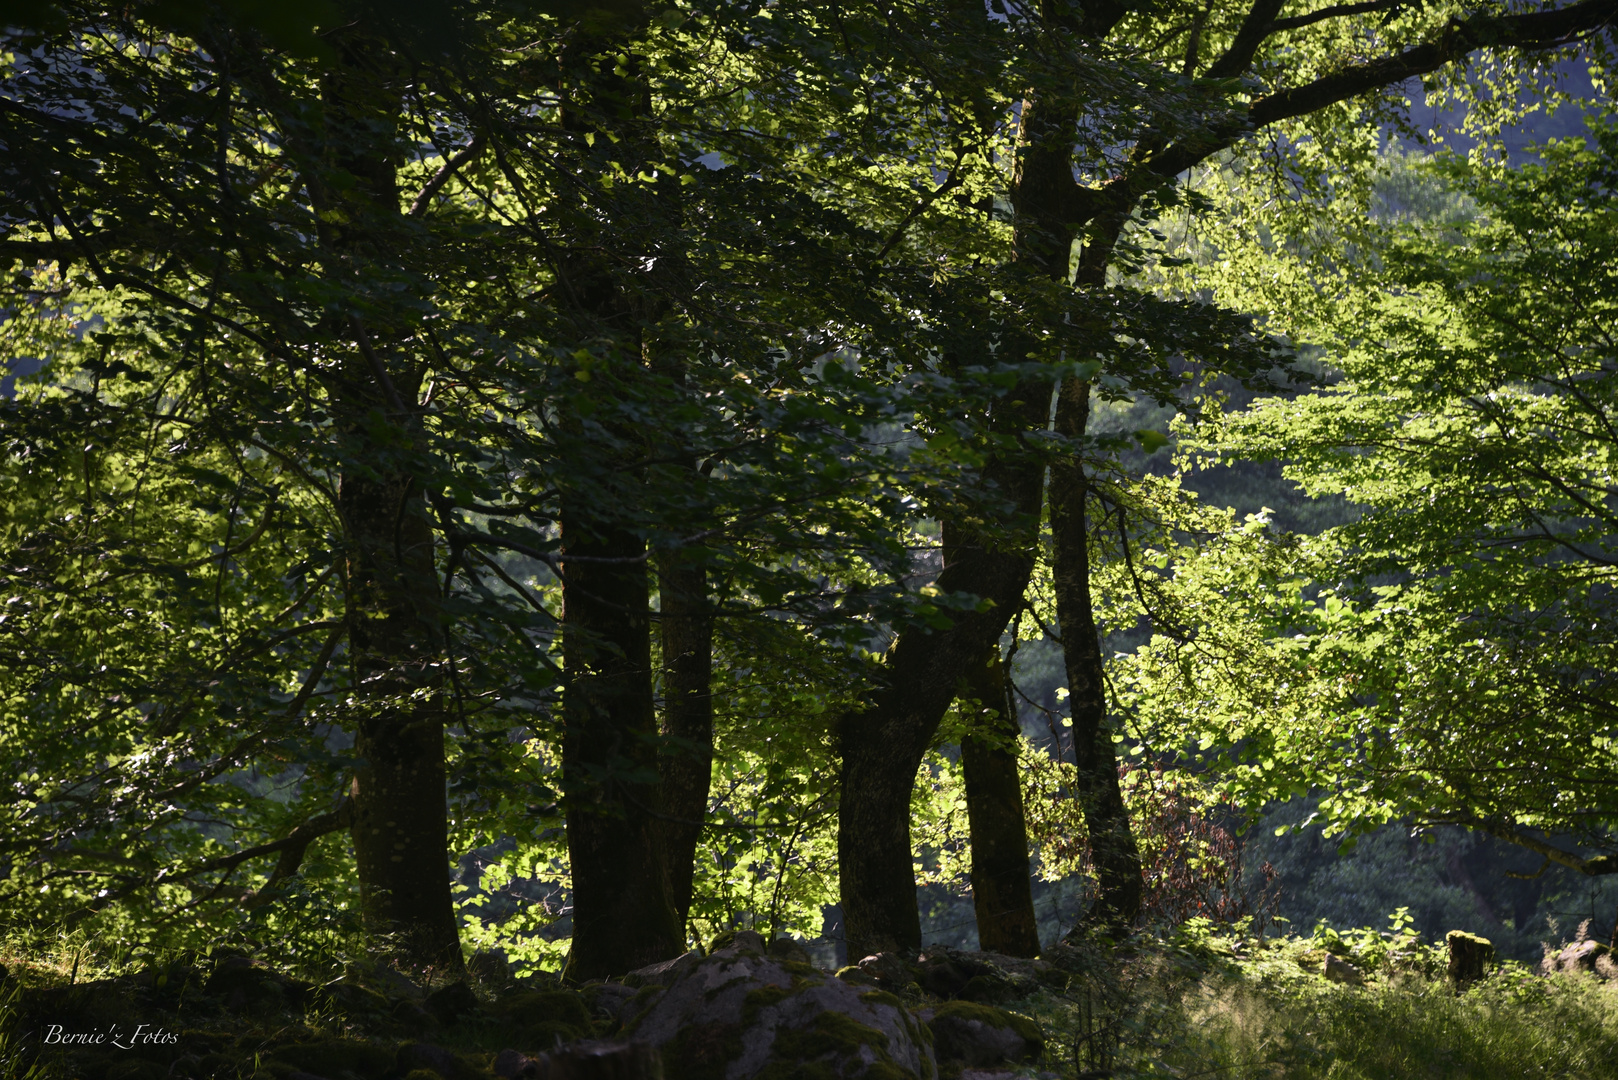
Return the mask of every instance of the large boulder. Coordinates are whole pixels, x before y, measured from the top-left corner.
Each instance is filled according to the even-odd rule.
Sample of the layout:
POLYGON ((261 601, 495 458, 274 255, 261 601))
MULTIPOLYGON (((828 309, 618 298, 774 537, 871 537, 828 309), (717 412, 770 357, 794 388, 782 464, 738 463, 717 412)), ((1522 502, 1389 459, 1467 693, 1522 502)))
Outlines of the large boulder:
POLYGON ((897 997, 887 992, 848 984, 797 960, 771 955, 758 933, 742 932, 704 958, 694 954, 634 974, 644 989, 623 1011, 621 1038, 660 1049, 666 1080, 928 1080, 936 1076, 935 1060, 926 1034, 897 997))

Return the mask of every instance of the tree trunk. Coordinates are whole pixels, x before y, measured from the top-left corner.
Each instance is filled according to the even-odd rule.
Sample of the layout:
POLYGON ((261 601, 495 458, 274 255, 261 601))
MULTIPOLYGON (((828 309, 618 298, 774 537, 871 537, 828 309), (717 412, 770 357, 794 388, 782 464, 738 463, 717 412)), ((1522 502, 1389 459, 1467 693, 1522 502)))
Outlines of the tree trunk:
MULTIPOLYGON (((1099 896, 1090 918, 1115 933, 1127 931, 1139 916, 1143 893, 1142 867, 1119 783, 1118 764, 1106 705, 1103 663, 1090 595, 1090 567, 1086 507, 1087 479, 1076 453, 1051 467, 1050 504, 1055 555, 1053 576, 1071 706, 1078 796, 1090 837, 1092 859, 1099 881, 1099 896)), ((1089 383, 1068 378, 1059 391, 1056 418, 1057 433, 1078 440, 1087 426, 1089 383)))
POLYGON ((966 735, 961 746, 971 844, 971 880, 980 949, 1022 957, 1038 956, 1040 946, 1029 876, 1029 857, 1017 752, 1020 728, 1011 705, 1009 676, 995 646, 983 662, 973 665, 962 679, 961 696, 978 701, 978 727, 966 735))
MULTIPOLYGON (((1031 457, 1023 460, 990 459, 981 475, 985 487, 998 492, 1011 507, 986 511, 1001 527, 993 535, 947 518, 942 522, 945 567, 936 584, 942 592, 966 591, 993 602, 989 611, 955 615, 949 630, 904 627, 885 657, 883 684, 869 707, 844 717, 841 727, 842 766, 839 811, 839 862, 841 899, 852 960, 876 952, 921 946, 909 828, 910 797, 920 761, 952 699, 961 672, 980 662, 995 645, 1021 602, 1033 568, 1044 467, 1031 457)), ((1030 272, 1065 279, 1074 232, 1070 146, 1077 115, 1071 105, 1051 112, 1031 100, 1023 106, 1023 145, 1011 194, 1017 217, 1017 260, 1030 272)), ((987 419, 992 431, 1017 436, 1047 426, 1051 383, 1025 380, 987 419)), ((1002 342, 1006 355, 1025 356, 1029 350, 1010 340, 1002 342)))
POLYGON ((1020 602, 1033 568, 1031 523, 1038 506, 1040 470, 1037 464, 996 469, 1029 527, 996 546, 951 521, 944 521, 944 568, 936 584, 942 592, 966 591, 992 602, 988 611, 954 614, 952 627, 941 631, 907 626, 886 654, 886 680, 870 708, 844 716, 841 727, 842 764, 838 835, 841 894, 850 956, 854 961, 876 952, 919 949, 921 941, 909 824, 911 791, 923 756, 954 696, 959 675, 994 646, 1020 602))
POLYGON ((568 678, 563 701, 564 729, 563 768, 567 810, 567 833, 574 905, 572 948, 565 974, 571 982, 603 978, 677 956, 683 949, 681 922, 672 897, 662 843, 665 822, 657 782, 657 734, 651 673, 648 578, 643 540, 624 529, 595 524, 575 509, 565 507, 563 520, 564 662, 568 678))
POLYGON ((458 972, 462 965, 450 887, 442 705, 440 694, 442 649, 437 628, 439 593, 434 562, 434 539, 421 491, 407 478, 392 476, 381 480, 347 473, 341 480, 339 503, 348 534, 349 640, 362 706, 356 726, 353 840, 364 913, 373 932, 391 937, 396 953, 412 962, 458 972))
POLYGON ((706 572, 703 566, 685 559, 677 551, 666 554, 659 562, 661 613, 662 678, 664 695, 663 740, 658 763, 664 812, 669 816, 665 824, 665 850, 673 902, 683 926, 688 917, 692 899, 695 854, 707 810, 713 758, 713 703, 711 687, 713 622, 706 598, 706 572))
MULTIPOLYGON (((346 532, 349 641, 357 685, 352 837, 365 917, 373 932, 386 936, 390 950, 410 962, 458 973, 463 966, 450 888, 442 685, 444 654, 434 532, 421 483, 399 460, 398 441, 419 445, 416 406, 419 378, 413 360, 395 355, 387 346, 416 328, 389 324, 387 312, 369 330, 338 315, 329 322, 334 336, 353 340, 333 396, 345 430, 345 463, 339 483, 339 510, 346 532), (379 414, 403 436, 395 442, 377 439, 371 430, 379 414)), ((321 88, 329 125, 321 157, 360 182, 343 197, 344 214, 322 225, 322 238, 333 254, 333 271, 362 282, 374 263, 390 259, 388 235, 401 221, 391 135, 401 103, 387 67, 389 51, 359 34, 335 38, 344 63, 327 75, 321 88)), ((319 209, 333 201, 317 175, 308 185, 319 209)))

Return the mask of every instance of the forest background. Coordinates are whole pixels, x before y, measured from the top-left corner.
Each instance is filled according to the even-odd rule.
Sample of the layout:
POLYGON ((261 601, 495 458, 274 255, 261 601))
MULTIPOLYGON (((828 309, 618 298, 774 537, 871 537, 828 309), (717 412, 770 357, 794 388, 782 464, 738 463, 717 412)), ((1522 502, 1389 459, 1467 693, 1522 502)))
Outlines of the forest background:
POLYGON ((445 5, 45 5, 4 15, 5 360, 0 727, 11 784, 0 844, 7 932, 21 940, 87 932, 136 952, 233 938, 296 958, 364 934, 405 963, 455 970, 474 948, 581 978, 620 973, 742 926, 819 943, 826 963, 943 940, 1029 955, 1076 927, 1115 933, 1202 918, 1364 926, 1406 907, 1424 934, 1474 928, 1524 959, 1572 923, 1614 918, 1611 551, 1617 137, 1606 109, 1613 6, 1339 5, 1301 11, 1246 5, 445 5))

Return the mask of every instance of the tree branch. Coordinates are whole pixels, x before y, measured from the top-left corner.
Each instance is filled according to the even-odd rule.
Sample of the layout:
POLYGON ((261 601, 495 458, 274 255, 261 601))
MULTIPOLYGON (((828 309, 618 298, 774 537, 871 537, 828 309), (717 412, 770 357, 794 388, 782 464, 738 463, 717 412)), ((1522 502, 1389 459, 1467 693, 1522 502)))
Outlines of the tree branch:
POLYGON ((1526 848, 1557 864, 1577 871, 1588 876, 1601 876, 1618 873, 1618 855, 1604 855, 1588 858, 1572 853, 1522 831, 1512 824, 1498 821, 1482 821, 1473 823, 1473 827, 1478 828, 1500 839, 1526 848))

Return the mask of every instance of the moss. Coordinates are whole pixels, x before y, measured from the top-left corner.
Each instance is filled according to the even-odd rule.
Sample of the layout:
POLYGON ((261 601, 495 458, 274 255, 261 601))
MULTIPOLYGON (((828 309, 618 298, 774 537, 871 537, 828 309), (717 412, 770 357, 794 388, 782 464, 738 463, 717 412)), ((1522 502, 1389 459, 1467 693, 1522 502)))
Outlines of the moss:
POLYGON ((774 985, 767 985, 749 992, 745 997, 743 1003, 743 1015, 745 1020, 750 1022, 760 1009, 775 1005, 790 995, 792 991, 787 988, 774 985))
POLYGON ((412 1070, 402 1080, 442 1080, 438 1073, 426 1068, 420 1068, 412 1070))
POLYGON ((723 1080, 728 1065, 742 1053, 741 1024, 712 1023, 691 1026, 684 1029, 662 1049, 665 1077, 669 1080, 723 1080))
POLYGON ((826 1011, 816 1017, 814 1029, 808 1030, 791 1030, 778 1033, 773 1046, 772 1056, 799 1061, 809 1061, 833 1054, 855 1056, 861 1046, 870 1046, 885 1056, 888 1043, 888 1036, 879 1030, 862 1024, 843 1014, 826 1011))
POLYGON ((956 1000, 944 1003, 935 1012, 934 1021, 946 1018, 958 1018, 964 1020, 975 1020, 998 1029, 1010 1028, 1026 1041, 1036 1045, 1043 1045, 1044 1037, 1039 1025, 1029 1018, 995 1007, 979 1003, 956 1000))
POLYGON ((858 966, 850 965, 837 970, 834 977, 846 982, 867 985, 874 985, 876 981, 872 976, 858 966))
POLYGON ((870 1066, 863 1075, 863 1080, 917 1080, 914 1074, 889 1061, 878 1061, 870 1066))
POLYGON ((513 996, 502 1003, 502 1011, 515 1022, 530 1027, 541 1024, 561 1025, 575 1030, 574 1038, 584 1037, 592 1031, 590 1011, 582 995, 572 991, 558 990, 530 991, 513 996))
POLYGON ((303 1071, 324 1076, 347 1070, 365 1078, 380 1077, 394 1070, 395 1057, 393 1053, 368 1043, 342 1040, 327 1040, 279 1047, 271 1055, 274 1060, 292 1065, 303 1071))
POLYGON ((791 974, 802 977, 812 977, 822 975, 821 971, 811 964, 791 959, 776 959, 776 964, 784 970, 791 974))

